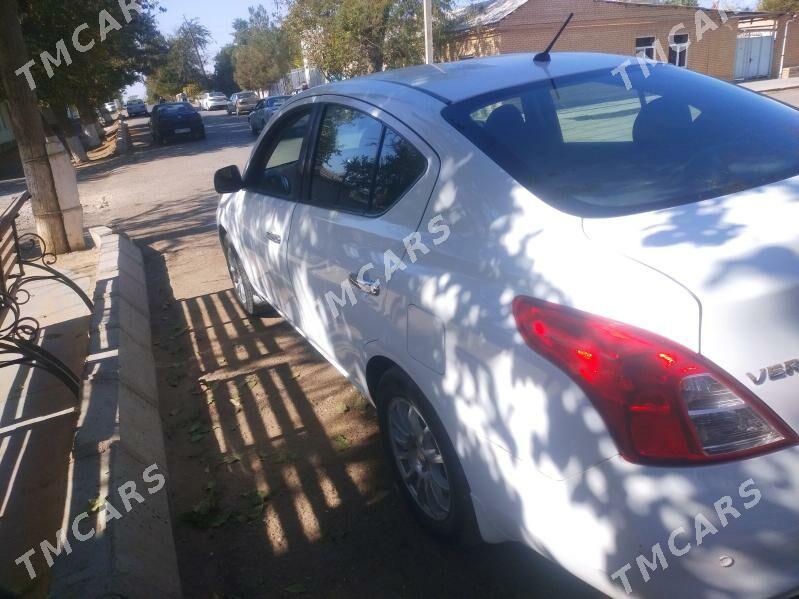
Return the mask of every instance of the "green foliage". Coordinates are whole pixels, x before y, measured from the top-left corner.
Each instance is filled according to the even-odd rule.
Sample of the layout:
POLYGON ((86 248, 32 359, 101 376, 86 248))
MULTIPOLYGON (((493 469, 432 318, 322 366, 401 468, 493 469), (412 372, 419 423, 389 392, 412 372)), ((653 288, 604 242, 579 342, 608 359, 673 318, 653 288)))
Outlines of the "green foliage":
MULTIPOLYGON (((286 29, 305 49, 308 59, 331 79, 335 79, 422 63, 424 54, 422 1, 418 0, 283 0, 287 6, 286 29)), ((434 39, 441 44, 448 22, 448 14, 452 4, 451 0, 433 0, 434 39)))
POLYGON ((236 83, 234 75, 234 53, 235 47, 232 43, 222 47, 215 57, 215 66, 213 78, 213 88, 224 93, 229 96, 234 93, 240 91, 240 87, 236 83))
POLYGON ((152 99, 158 96, 167 97, 173 97, 184 90, 187 85, 199 83, 206 86, 210 84, 204 71, 205 53, 207 48, 211 41, 211 32, 196 19, 189 19, 171 35, 166 38, 163 56, 154 72, 147 79, 148 96, 152 99))
POLYGON ((148 74, 154 68, 156 58, 163 50, 163 40, 157 29, 155 15, 159 8, 157 1, 147 0, 139 2, 146 10, 140 14, 131 10, 132 21, 127 24, 118 3, 105 0, 84 0, 70 4, 67 11, 62 0, 28 0, 22 3, 22 28, 30 57, 37 60, 31 71, 37 84, 37 94, 41 100, 54 106, 98 104, 118 96, 120 90, 138 80, 141 74, 148 74), (53 70, 53 78, 48 77, 39 55, 46 51, 55 58, 57 54, 56 43, 62 39, 73 63, 68 65, 64 62, 53 70), (75 29, 84 22, 90 26, 79 34, 80 43, 87 45, 94 41, 94 45, 85 52, 80 52, 73 47, 72 38, 75 29), (113 21, 106 20, 105 40, 101 36, 100 13, 105 10, 113 21))
POLYGON ((771 12, 783 12, 790 13, 799 12, 799 0, 760 0, 758 7, 759 10, 771 12))
POLYGON ((231 56, 235 83, 243 89, 266 89, 277 81, 288 72, 298 57, 298 47, 276 18, 268 14, 262 5, 255 7, 250 7, 248 20, 238 19, 233 23, 234 31, 234 44, 231 56))

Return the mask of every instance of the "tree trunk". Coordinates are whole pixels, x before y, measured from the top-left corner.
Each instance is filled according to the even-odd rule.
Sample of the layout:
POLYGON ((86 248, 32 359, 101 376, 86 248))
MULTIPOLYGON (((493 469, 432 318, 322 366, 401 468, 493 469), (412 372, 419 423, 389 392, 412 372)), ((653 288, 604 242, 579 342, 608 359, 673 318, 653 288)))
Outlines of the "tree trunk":
POLYGON ((80 116, 80 121, 83 134, 86 138, 88 143, 88 147, 92 149, 100 146, 102 143, 100 136, 100 131, 96 122, 96 117, 91 107, 90 103, 86 101, 81 101, 77 106, 80 116))
POLYGON ((28 59, 18 15, 17 0, 0 0, 0 75, 9 104, 12 130, 16 138, 31 199, 38 234, 43 238, 48 250, 60 255, 70 251, 52 172, 46 149, 44 130, 35 92, 30 89, 24 75, 16 75, 15 71, 25 64, 28 59))
POLYGON ((68 118, 66 106, 53 106, 56 125, 59 130, 66 144, 66 147, 73 157, 73 159, 79 163, 90 162, 85 149, 75 129, 75 126, 72 120, 68 118))

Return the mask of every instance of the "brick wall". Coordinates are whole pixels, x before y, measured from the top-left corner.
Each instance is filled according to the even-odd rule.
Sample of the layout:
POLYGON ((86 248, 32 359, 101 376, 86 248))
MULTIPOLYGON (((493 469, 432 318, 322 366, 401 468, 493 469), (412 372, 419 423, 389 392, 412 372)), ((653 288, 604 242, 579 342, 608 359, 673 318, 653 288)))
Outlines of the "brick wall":
MULTIPOLYGON (((783 65, 783 69, 790 69, 795 67, 799 67, 799 19, 788 24, 787 42, 785 45, 785 53, 783 65)), ((773 77, 780 77, 779 69, 782 55, 785 26, 790 18, 788 15, 782 17, 778 20, 772 72, 773 77)))
POLYGON ((636 38, 654 36, 668 53, 670 32, 682 22, 685 27, 674 30, 676 34, 687 33, 691 44, 688 50, 688 68, 726 80, 733 79, 737 29, 737 21, 729 20, 725 25, 717 12, 709 10, 705 12, 717 26, 716 31, 705 31, 702 41, 697 39, 695 21, 696 9, 665 6, 654 7, 595 0, 530 0, 495 26, 491 34, 499 39, 497 52, 502 53, 539 51, 549 43, 569 13, 574 11, 575 17, 557 44, 556 51, 592 51, 630 56, 634 54, 636 38))

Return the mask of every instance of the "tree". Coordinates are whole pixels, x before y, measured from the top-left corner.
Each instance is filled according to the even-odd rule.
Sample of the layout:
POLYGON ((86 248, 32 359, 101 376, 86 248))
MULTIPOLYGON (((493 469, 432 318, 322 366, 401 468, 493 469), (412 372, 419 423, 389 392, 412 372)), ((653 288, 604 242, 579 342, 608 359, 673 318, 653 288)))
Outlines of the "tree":
POLYGON ((213 80, 213 87, 229 96, 234 93, 240 91, 240 87, 236 84, 235 77, 234 52, 235 47, 232 43, 222 47, 215 57, 215 64, 213 80))
POLYGON ((70 250, 53 176, 46 149, 44 128, 38 106, 38 98, 25 79, 17 76, 14 71, 29 60, 22 33, 16 0, 0 0, 0 74, 5 95, 9 103, 11 125, 19 148, 38 232, 49 250, 57 254, 66 253, 70 250))
MULTIPOLYGON (((287 7, 286 28, 301 45, 308 59, 331 79, 335 79, 406 66, 423 62, 424 48, 422 2, 418 0, 285 0, 287 7)), ((440 40, 446 27, 451 6, 451 0, 433 0, 434 36, 440 40)))
POLYGON ((249 7, 249 20, 238 19, 233 23, 234 31, 234 46, 232 50, 232 59, 235 83, 242 88, 253 89, 266 89, 286 74, 298 57, 297 46, 276 18, 270 16, 262 5, 255 7, 249 7))
POLYGON ((773 12, 777 12, 794 13, 799 12, 799 0, 761 0, 757 8, 762 11, 773 12))
POLYGON ((209 30, 199 23, 198 19, 192 19, 187 21, 172 34, 164 40, 164 51, 161 59, 146 81, 149 99, 160 97, 171 97, 181 92, 187 85, 198 82, 205 86, 209 84, 204 65, 205 59, 205 52, 211 41, 211 35, 209 30))
POLYGON ((24 38, 30 55, 41 58, 43 52, 59 55, 58 42, 62 40, 65 64, 50 69, 38 61, 30 70, 35 79, 37 96, 52 109, 57 126, 73 153, 84 160, 86 156, 67 116, 67 107, 75 105, 79 108, 82 124, 94 123, 94 107, 118 95, 119 90, 136 81, 141 74, 151 71, 154 57, 158 56, 162 39, 156 27, 154 15, 157 5, 152 0, 139 2, 143 12, 131 11, 127 20, 119 8, 109 11, 105 0, 85 0, 72 6, 68 15, 64 15, 63 0, 26 0, 22 26, 24 38), (79 40, 90 47, 84 51, 79 51, 72 40, 77 27, 83 23, 88 26, 80 31, 79 40), (111 29, 104 32, 98 16, 104 9, 111 29))

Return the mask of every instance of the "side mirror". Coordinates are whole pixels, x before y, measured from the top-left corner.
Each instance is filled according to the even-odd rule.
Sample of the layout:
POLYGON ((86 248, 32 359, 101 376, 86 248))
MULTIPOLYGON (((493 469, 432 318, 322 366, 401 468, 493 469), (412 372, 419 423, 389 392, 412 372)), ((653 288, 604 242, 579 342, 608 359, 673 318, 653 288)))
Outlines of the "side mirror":
POLYGON ((214 176, 214 186, 216 191, 221 194, 234 193, 242 189, 243 183, 241 174, 236 164, 217 170, 214 176))

